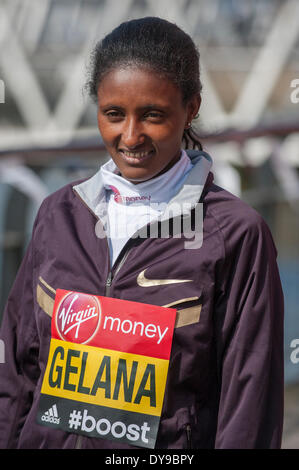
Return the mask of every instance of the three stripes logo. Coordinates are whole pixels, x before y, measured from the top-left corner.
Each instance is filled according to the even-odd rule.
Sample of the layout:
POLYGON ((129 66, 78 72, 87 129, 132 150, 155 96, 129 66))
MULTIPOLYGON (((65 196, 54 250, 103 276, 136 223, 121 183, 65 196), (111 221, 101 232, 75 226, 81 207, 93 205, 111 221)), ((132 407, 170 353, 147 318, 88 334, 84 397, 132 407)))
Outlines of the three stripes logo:
POLYGON ((58 417, 58 413, 56 404, 55 404, 47 410, 41 417, 41 420, 47 422, 55 424, 60 424, 60 418, 58 417))

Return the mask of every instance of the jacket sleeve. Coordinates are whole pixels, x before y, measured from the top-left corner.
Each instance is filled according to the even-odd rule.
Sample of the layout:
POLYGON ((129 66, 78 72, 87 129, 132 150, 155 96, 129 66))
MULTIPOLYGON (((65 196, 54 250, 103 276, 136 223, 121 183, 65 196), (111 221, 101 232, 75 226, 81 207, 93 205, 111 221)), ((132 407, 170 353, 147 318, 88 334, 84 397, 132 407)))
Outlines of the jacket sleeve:
POLYGON ((18 437, 24 424, 27 414, 31 406, 34 390, 40 373, 38 365, 38 353, 39 347, 38 334, 35 322, 33 300, 33 278, 32 274, 33 266, 32 241, 30 243, 10 293, 3 316, 0 333, 0 337, 4 344, 5 350, 5 362, 0 364, 0 448, 17 448, 18 437))
POLYGON ((225 247, 224 261, 218 274, 223 279, 221 292, 217 301, 216 330, 218 349, 218 370, 220 394, 217 430, 215 448, 241 448, 245 449, 266 448, 280 448, 282 435, 283 417, 284 364, 283 347, 283 295, 276 260, 276 250, 268 227, 261 217, 253 211, 248 218, 236 226, 224 225, 222 229, 225 247))

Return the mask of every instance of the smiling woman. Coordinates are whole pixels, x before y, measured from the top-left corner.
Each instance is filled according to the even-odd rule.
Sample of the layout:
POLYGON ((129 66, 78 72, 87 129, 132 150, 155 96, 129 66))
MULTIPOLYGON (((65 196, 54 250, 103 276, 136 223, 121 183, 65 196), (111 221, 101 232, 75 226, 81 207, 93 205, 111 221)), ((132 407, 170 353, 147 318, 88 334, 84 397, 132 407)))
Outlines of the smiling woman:
POLYGON ((110 158, 91 178, 69 184, 45 199, 37 215, 30 244, 7 303, 1 329, 6 361, 0 368, 0 447, 37 448, 132 448, 137 446, 155 448, 280 448, 283 418, 283 297, 276 260, 277 252, 267 225, 255 211, 239 199, 213 183, 212 160, 202 147, 191 125, 201 105, 201 86, 199 70, 199 54, 192 39, 176 25, 162 19, 150 17, 124 22, 99 42, 92 53, 87 88, 97 107, 98 127, 110 158), (52 370, 50 385, 43 389, 48 370, 52 370), (101 397, 98 401, 91 401, 92 390, 101 397), (57 322, 55 316, 57 306, 63 308, 57 322), (81 325, 91 324, 80 337, 81 325), (98 298, 102 308, 97 308, 94 297, 98 298), (115 302, 119 308, 113 313, 115 302), (189 227, 185 234, 186 219, 189 227))

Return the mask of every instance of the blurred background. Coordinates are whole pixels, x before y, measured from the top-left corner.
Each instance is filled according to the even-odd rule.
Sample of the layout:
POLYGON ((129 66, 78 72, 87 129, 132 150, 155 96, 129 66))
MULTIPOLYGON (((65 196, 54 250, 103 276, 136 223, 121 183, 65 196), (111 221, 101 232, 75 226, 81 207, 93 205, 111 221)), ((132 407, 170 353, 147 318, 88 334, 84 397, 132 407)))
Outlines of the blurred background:
POLYGON ((199 118, 195 123, 205 148, 213 157, 215 181, 257 209, 270 226, 278 251, 278 260, 285 298, 285 388, 286 394, 283 448, 299 448, 299 172, 299 0, 158 0, 0 0, 0 320, 7 297, 31 234, 32 225, 38 208, 44 197, 69 182, 93 174, 107 159, 96 124, 96 109, 84 92, 89 54, 95 43, 122 21, 145 16, 159 16, 175 22, 193 37, 200 51, 203 88, 203 102, 199 118))

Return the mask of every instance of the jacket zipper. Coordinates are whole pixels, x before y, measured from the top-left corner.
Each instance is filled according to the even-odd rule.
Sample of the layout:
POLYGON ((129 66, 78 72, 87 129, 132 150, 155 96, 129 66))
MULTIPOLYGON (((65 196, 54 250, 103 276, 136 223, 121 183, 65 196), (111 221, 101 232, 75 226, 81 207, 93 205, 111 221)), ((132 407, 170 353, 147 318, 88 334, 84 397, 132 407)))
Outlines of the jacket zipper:
POLYGON ((188 449, 192 449, 192 445, 191 430, 191 426, 190 424, 186 424, 185 428, 187 440, 187 447, 188 449))
POLYGON ((113 280, 120 270, 121 268, 124 264, 129 254, 130 250, 130 248, 128 248, 118 263, 117 267, 114 273, 114 275, 112 271, 109 272, 106 282, 105 291, 105 296, 109 297, 110 296, 110 292, 111 286, 113 280))
POLYGON ((105 288, 105 296, 109 297, 111 285, 112 283, 112 272, 110 271, 107 278, 105 288))
POLYGON ((82 435, 78 435, 76 441, 75 445, 75 449, 81 449, 82 445, 82 441, 83 437, 82 435))

